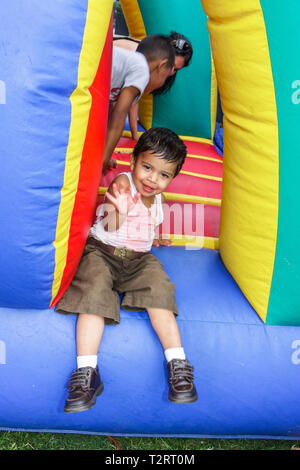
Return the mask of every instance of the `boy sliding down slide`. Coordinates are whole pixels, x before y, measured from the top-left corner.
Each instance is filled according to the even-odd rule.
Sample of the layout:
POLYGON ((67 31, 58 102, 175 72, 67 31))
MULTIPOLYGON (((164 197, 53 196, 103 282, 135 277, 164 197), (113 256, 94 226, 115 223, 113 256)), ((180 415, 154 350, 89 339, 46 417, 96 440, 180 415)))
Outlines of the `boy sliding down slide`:
POLYGON ((160 261, 150 252, 155 234, 155 230, 163 221, 163 193, 180 170, 186 157, 186 147, 179 137, 168 128, 152 128, 141 136, 135 147, 131 159, 131 172, 118 175, 109 187, 97 219, 90 232, 82 258, 72 283, 57 305, 56 310, 60 313, 78 313, 77 328, 77 369, 72 373, 68 386, 69 391, 65 404, 64 412, 77 412, 87 410, 95 405, 96 399, 103 391, 103 385, 97 365, 97 356, 105 323, 116 324, 120 323, 120 302, 118 293, 124 294, 121 305, 124 310, 147 311, 153 328, 158 336, 166 358, 169 377, 169 400, 175 403, 189 403, 197 400, 197 393, 193 381, 193 368, 186 359, 176 320, 178 313, 175 297, 175 287, 166 274, 160 261))

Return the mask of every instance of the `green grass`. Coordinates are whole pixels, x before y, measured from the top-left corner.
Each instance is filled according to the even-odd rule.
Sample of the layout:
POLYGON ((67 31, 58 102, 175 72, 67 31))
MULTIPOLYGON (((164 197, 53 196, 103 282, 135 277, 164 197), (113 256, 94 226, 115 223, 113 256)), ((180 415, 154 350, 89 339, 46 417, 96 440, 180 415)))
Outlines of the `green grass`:
POLYGON ((0 431, 0 450, 105 450, 109 451, 122 450, 162 450, 166 451, 173 450, 191 451, 198 450, 295 450, 300 449, 300 441, 271 440, 243 439, 205 439, 161 438, 115 437, 112 439, 106 436, 71 434, 43 433, 15 432, 11 431, 0 431))

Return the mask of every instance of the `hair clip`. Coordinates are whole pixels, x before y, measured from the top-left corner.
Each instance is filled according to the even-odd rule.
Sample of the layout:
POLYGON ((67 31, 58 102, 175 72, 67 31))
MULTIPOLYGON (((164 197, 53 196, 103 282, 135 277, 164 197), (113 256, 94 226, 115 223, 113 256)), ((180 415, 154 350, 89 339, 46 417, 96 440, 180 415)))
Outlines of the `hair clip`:
POLYGON ((186 50, 189 49, 189 45, 187 41, 184 39, 177 39, 172 41, 172 45, 176 48, 182 51, 182 50, 186 50))

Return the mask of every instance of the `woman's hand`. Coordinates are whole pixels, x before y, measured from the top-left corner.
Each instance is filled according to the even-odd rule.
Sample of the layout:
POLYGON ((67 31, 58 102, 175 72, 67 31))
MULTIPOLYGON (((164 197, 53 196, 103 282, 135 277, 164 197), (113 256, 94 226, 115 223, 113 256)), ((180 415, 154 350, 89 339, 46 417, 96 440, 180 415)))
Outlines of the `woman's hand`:
POLYGON ((117 168, 117 163, 115 159, 111 158, 110 158, 106 164, 103 164, 103 170, 102 168, 103 175, 106 175, 107 171, 109 170, 109 171, 115 168, 117 168))
POLYGON ((140 140, 139 139, 139 135, 138 132, 136 132, 132 130, 131 129, 132 139, 136 141, 140 140))

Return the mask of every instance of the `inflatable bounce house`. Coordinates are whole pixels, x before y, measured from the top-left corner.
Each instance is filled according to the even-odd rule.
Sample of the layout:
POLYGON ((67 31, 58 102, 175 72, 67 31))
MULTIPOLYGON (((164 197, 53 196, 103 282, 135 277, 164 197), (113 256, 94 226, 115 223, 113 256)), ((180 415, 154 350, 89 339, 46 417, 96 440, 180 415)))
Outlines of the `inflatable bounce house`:
POLYGON ((102 178, 101 171, 107 119, 112 49, 112 0, 69 0, 48 2, 11 0, 2 12, 0 72, 1 148, 0 362, 0 429, 137 436, 230 437, 300 439, 300 301, 298 292, 300 276, 300 232, 298 178, 300 168, 298 131, 300 120, 299 1, 252 0, 220 2, 216 0, 123 0, 121 4, 131 36, 140 38, 153 33, 181 32, 192 42, 194 54, 190 65, 179 72, 171 92, 161 96, 146 96, 140 107, 140 122, 144 129, 154 126, 167 126, 183 137, 188 149, 188 159, 166 195, 170 209, 184 213, 183 223, 172 222, 161 230, 173 239, 173 246, 154 249, 176 287, 176 297, 180 312, 178 323, 187 357, 195 367, 195 381, 200 399, 186 406, 168 402, 163 351, 145 312, 121 312, 121 324, 105 328, 99 359, 105 390, 91 411, 69 415, 63 412, 67 379, 76 365, 75 329, 77 317, 59 315, 54 308, 73 278, 95 213, 97 201, 116 172, 126 170, 134 142, 127 133, 121 138, 115 153, 119 168, 102 178), (213 140, 216 121, 217 84, 223 109, 224 147, 223 157, 214 149, 213 140))

